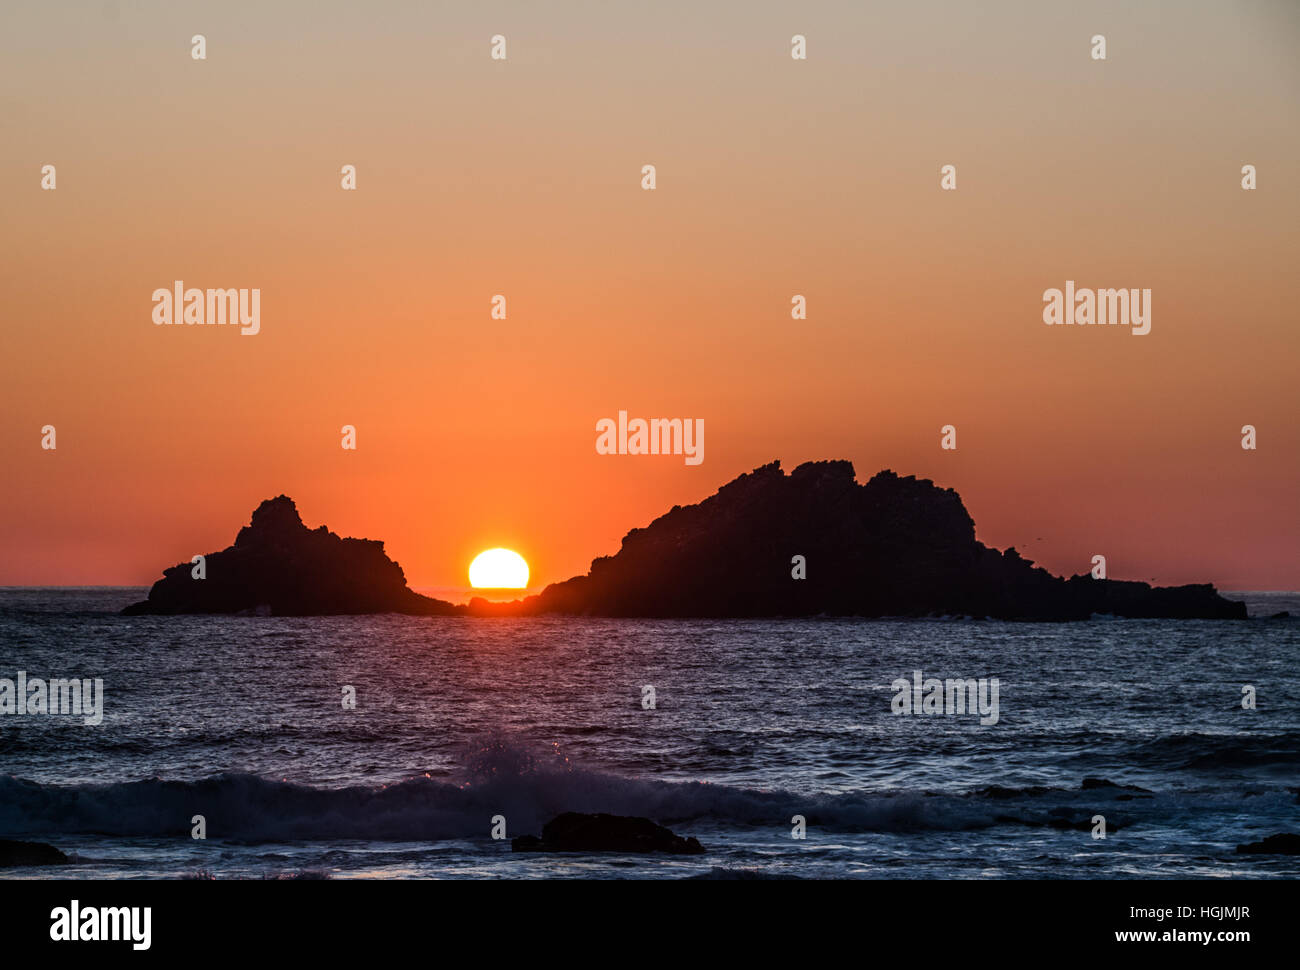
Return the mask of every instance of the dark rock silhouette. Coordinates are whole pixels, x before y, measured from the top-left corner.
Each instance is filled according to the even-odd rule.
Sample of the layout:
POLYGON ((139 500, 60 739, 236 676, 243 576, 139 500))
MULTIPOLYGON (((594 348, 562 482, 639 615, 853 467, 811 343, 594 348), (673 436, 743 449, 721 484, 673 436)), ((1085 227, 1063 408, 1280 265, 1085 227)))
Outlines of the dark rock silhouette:
POLYGON ((1282 833, 1269 836, 1258 842, 1237 845, 1236 852, 1243 854, 1275 854, 1300 855, 1300 835, 1289 833, 1282 833))
POLYGON ((154 584, 146 601, 126 607, 124 614, 249 613, 276 615, 320 615, 392 612, 427 615, 445 615, 459 612, 454 605, 417 594, 408 588, 401 567, 387 557, 381 541, 340 537, 323 526, 311 531, 303 524, 293 500, 283 495, 261 502, 248 525, 241 529, 232 547, 205 556, 205 579, 192 578, 193 563, 182 563, 164 570, 164 578, 154 584))
POLYGON ((66 864, 69 860, 66 854, 54 847, 44 843, 0 839, 0 868, 23 866, 44 866, 66 864))
POLYGON ((947 615, 1036 620, 1083 620, 1094 614, 1159 618, 1245 618, 1245 604, 1224 599, 1208 584, 1156 589, 1144 583, 1093 579, 1087 574, 1061 580, 1024 558, 1013 548, 1001 553, 976 541, 974 523, 955 491, 886 470, 860 485, 848 461, 805 462, 787 476, 776 461, 742 475, 696 506, 676 507, 646 527, 629 532, 616 556, 595 559, 588 574, 549 586, 540 595, 512 604, 471 603, 471 612, 486 614, 520 612, 656 617, 726 617, 852 615, 869 617, 947 615), (793 580, 791 561, 796 554, 806 557, 807 578, 793 580))
POLYGON ((381 541, 341 538, 322 526, 313 531, 303 525, 292 500, 283 495, 263 503, 229 549, 207 556, 205 580, 192 579, 190 562, 168 568, 145 602, 124 609, 129 614, 226 613, 254 612, 293 615, 393 612, 426 615, 520 616, 551 613, 621 617, 904 616, 962 616, 1033 620, 1082 620, 1099 613, 1138 618, 1246 618, 1246 604, 1223 599, 1210 584, 1159 588, 1140 582, 1055 577, 1011 549, 1001 552, 976 541, 974 523, 955 491, 886 470, 860 485, 848 461, 805 462, 787 476, 777 461, 740 476, 697 505, 675 507, 648 526, 628 532, 617 555, 595 559, 588 574, 549 586, 539 595, 501 604, 478 598, 461 607, 417 594, 406 587, 402 569, 385 555, 381 541), (806 579, 792 579, 792 556, 806 557, 806 579))
POLYGON ((696 839, 681 837, 646 818, 621 816, 600 813, 592 814, 567 812, 544 824, 541 839, 530 835, 512 839, 512 850, 518 852, 592 852, 702 854, 706 851, 696 839))
MULTIPOLYGON (((1103 790, 1141 793, 1148 795, 1154 794, 1151 790, 1137 786, 1129 785, 1121 785, 1103 778, 1085 777, 1081 783, 1080 790, 1084 791, 1103 790)), ((1118 795, 1117 798, 1123 798, 1125 795, 1118 795)))
MULTIPOLYGON (((1047 819, 1025 818, 1008 815, 994 816, 997 823, 1021 825, 1033 828, 1051 828, 1056 830, 1090 832, 1095 826, 1089 817, 1074 819, 1068 817, 1069 809, 1055 809, 1051 814, 1055 816, 1047 819)), ((1107 831, 1112 834, 1121 830, 1113 821, 1107 821, 1107 831)))

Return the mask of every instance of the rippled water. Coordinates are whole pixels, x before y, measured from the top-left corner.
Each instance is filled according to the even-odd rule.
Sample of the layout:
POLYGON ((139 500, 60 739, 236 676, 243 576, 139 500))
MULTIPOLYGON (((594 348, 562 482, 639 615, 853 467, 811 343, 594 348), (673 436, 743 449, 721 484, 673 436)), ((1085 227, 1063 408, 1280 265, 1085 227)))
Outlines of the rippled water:
MULTIPOLYGON (((1111 620, 1056 625, 950 620, 637 621, 584 619, 118 617, 116 609, 143 596, 139 590, 2 590, 0 594, 0 677, 102 677, 106 699, 102 724, 88 727, 77 717, 0 715, 0 836, 37 838, 76 854, 72 870, 4 869, 6 875, 256 876, 310 872, 335 876, 684 876, 734 873, 823 877, 1300 876, 1296 858, 1236 855, 1235 844, 1299 828, 1300 621, 1255 619, 1237 622, 1111 620), (706 856, 673 858, 516 855, 490 836, 493 815, 505 815, 509 835, 537 834, 543 822, 565 809, 646 815, 706 845, 706 856), (891 683, 916 671, 938 678, 998 678, 999 721, 981 727, 978 715, 895 715, 891 683), (207 818, 207 841, 189 837, 194 814, 207 818), (1241 709, 1242 685, 1256 687, 1258 709, 1241 709), (807 818, 807 839, 790 838, 793 815, 807 818), (1091 818, 1107 820, 1108 838, 1092 838, 1091 818), (341 705, 343 686, 356 689, 356 710, 341 705), (656 709, 641 706, 645 685, 655 687, 656 709)), ((1300 612, 1293 594, 1255 594, 1251 613, 1300 612)))

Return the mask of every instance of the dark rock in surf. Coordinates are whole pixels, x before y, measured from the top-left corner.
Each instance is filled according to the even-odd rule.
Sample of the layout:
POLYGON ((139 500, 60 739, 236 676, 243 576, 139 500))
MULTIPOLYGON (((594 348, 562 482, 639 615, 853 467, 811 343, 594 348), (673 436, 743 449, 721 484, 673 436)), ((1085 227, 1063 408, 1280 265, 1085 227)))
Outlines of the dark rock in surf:
MULTIPOLYGON (((1033 828, 1049 827, 1056 830, 1090 832, 1095 826, 1090 817, 1074 818, 1069 817, 1069 809, 1059 808, 1048 812, 1049 818, 1028 818, 1004 814, 994 816, 995 823, 1021 825, 1033 828)), ((1107 819, 1107 832, 1112 834, 1120 831, 1120 827, 1107 819)))
POLYGON ((1300 855, 1300 834, 1282 833, 1269 836, 1258 842, 1236 845, 1236 852, 1242 854, 1273 854, 1300 855))
POLYGON ((1121 785, 1103 778, 1085 777, 1080 786, 1080 790, 1086 791, 1095 790, 1106 790, 1152 794, 1151 790, 1131 785, 1121 785))
POLYGON ((601 813, 591 814, 569 812, 560 815, 544 825, 541 838, 525 836, 512 839, 512 850, 518 852, 587 852, 701 854, 706 851, 695 838, 683 838, 646 818, 620 816, 601 813))
POLYGON ((42 843, 0 839, 0 868, 26 866, 46 866, 66 864, 70 861, 67 855, 53 846, 42 843))

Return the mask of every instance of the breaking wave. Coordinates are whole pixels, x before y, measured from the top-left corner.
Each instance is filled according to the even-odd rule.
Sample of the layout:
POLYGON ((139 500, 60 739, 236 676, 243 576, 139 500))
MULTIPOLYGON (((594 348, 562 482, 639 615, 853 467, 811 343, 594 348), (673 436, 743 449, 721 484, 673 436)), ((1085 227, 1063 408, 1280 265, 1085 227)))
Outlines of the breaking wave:
POLYGON ((204 815, 209 838, 253 842, 348 839, 415 841, 485 838, 494 815, 505 815, 511 835, 539 832, 543 823, 563 811, 598 812, 649 817, 665 825, 789 826, 793 815, 803 815, 811 827, 848 832, 958 831, 1010 824, 1080 827, 1102 805, 1116 826, 1174 816, 1239 809, 1241 798, 1260 798, 1259 808, 1294 804, 1295 794, 1280 788, 1230 794, 1160 794, 1095 780, 1078 789, 986 789, 962 794, 913 791, 873 791, 815 794, 697 782, 675 782, 625 777, 537 759, 520 749, 504 746, 481 751, 461 781, 418 776, 395 784, 325 788, 242 773, 224 773, 192 781, 154 779, 108 784, 46 785, 9 776, 0 777, 0 835, 94 834, 139 837, 188 836, 193 815, 204 815))

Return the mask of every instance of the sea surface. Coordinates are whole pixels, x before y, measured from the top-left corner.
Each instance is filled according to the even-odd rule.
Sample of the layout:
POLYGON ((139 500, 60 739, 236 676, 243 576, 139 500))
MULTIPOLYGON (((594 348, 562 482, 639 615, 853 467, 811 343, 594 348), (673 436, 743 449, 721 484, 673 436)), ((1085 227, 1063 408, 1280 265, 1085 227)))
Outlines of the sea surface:
POLYGON ((930 878, 1297 877, 1300 857, 1237 854, 1235 845, 1300 828, 1300 594, 1242 594, 1254 618, 1244 621, 1117 621, 1036 624, 953 619, 887 620, 650 621, 587 619, 122 617, 116 611, 147 593, 136 589, 0 589, 0 676, 102 678, 103 723, 72 716, 0 714, 0 836, 49 842, 73 856, 69 867, 0 869, 0 877, 297 878, 687 878, 691 877, 930 878), (568 810, 647 816, 705 845, 703 856, 553 856, 518 853, 492 835, 494 816, 503 816, 507 836, 539 834, 544 821, 568 810), (893 681, 923 677, 998 679, 998 723, 981 725, 979 714, 895 714, 893 681), (206 819, 206 840, 191 838, 195 815, 206 819), (1256 709, 1242 709, 1244 685, 1255 688, 1256 709), (794 815, 806 820, 805 839, 792 837, 794 815), (356 709, 343 706, 344 687, 355 688, 356 709), (1098 815, 1106 821, 1107 838, 1093 838, 1098 815), (654 687, 654 709, 642 705, 646 686, 654 687))

